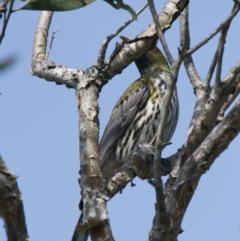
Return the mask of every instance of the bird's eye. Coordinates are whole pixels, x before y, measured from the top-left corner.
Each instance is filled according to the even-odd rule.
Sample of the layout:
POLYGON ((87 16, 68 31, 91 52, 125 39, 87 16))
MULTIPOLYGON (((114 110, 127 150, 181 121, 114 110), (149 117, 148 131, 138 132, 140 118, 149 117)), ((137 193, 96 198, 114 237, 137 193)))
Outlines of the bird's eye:
POLYGON ((150 49, 154 52, 157 52, 157 48, 158 47, 154 46, 150 49))

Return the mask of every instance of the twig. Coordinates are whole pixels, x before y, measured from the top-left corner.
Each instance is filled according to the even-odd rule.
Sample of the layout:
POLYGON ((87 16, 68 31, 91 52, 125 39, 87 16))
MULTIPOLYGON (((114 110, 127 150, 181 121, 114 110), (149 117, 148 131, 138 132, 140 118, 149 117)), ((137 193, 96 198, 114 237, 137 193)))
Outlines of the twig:
MULTIPOLYGON (((111 40, 116 36, 131 23, 135 20, 134 19, 133 17, 126 22, 118 29, 113 33, 111 35, 107 36, 103 43, 101 48, 99 52, 98 59, 97 61, 100 66, 104 63, 105 56, 108 45, 111 40)), ((148 3, 146 3, 137 11, 136 15, 138 16, 148 5, 148 3)))
POLYGON ((172 66, 173 61, 174 61, 169 49, 165 38, 161 29, 160 23, 158 18, 158 14, 157 13, 154 5, 153 0, 148 0, 149 7, 154 21, 156 30, 159 38, 163 47, 164 52, 171 66, 172 66))
MULTIPOLYGON (((170 228, 170 219, 167 210, 165 201, 163 183, 161 177, 161 152, 164 144, 163 141, 163 135, 165 126, 167 119, 169 108, 170 103, 173 93, 174 88, 176 83, 177 75, 172 75, 168 78, 170 78, 168 89, 165 99, 161 114, 161 118, 157 133, 156 142, 156 146, 154 160, 154 179, 149 181, 150 184, 154 186, 156 195, 156 216, 154 219, 153 230, 159 230, 154 232, 152 234, 157 237, 160 229, 162 233, 169 234, 170 228)), ((148 0, 149 6, 155 25, 156 30, 159 38, 162 44, 164 51, 171 66, 175 63, 171 54, 168 48, 168 46, 161 30, 161 28, 155 8, 154 4, 152 0, 148 0)), ((179 66, 180 68, 180 63, 179 66)))
POLYGON ((156 197, 156 217, 154 220, 154 227, 152 230, 154 234, 152 235, 159 235, 154 232, 154 228, 161 228, 161 234, 165 233, 169 236, 170 226, 170 221, 168 213, 166 206, 164 192, 163 184, 160 173, 162 168, 161 165, 161 151, 164 145, 163 140, 163 136, 164 130, 168 115, 169 107, 175 86, 180 66, 182 60, 183 59, 179 58, 173 62, 172 76, 170 76, 171 79, 168 88, 161 114, 161 118, 157 133, 156 142, 156 146, 154 158, 154 180, 150 180, 149 183, 155 187, 156 197))
MULTIPOLYGON (((224 46, 225 41, 227 33, 228 30, 232 20, 230 20, 229 24, 224 28, 223 28, 219 41, 219 44, 214 56, 211 64, 207 75, 205 81, 208 84, 210 84, 211 79, 217 63, 219 58, 219 51, 220 45, 222 46, 221 48, 225 47, 224 46), (224 29, 225 29, 225 31, 224 33, 224 29), (223 44, 220 43, 222 42, 223 44)), ((220 75, 221 74, 217 72, 221 70, 217 70, 216 79, 216 81, 221 79, 220 75), (217 77, 218 76, 220 77, 217 77)), ((235 4, 232 10, 232 12, 236 9, 238 4, 235 4)), ((223 54, 223 50, 222 49, 222 54, 221 55, 223 54)), ((221 61, 222 63, 222 60, 221 61)))
POLYGON ((218 59, 216 72, 215 83, 218 84, 220 83, 221 79, 222 63, 223 55, 224 51, 224 47, 226 40, 227 33, 229 28, 229 27, 230 22, 226 27, 222 29, 219 41, 218 50, 218 59))
POLYGON ((5 0, 7 1, 3 1, 5 2, 0 6, 1 10, 6 9, 6 7, 8 3, 10 0, 5 0))
MULTIPOLYGON (((230 26, 232 20, 230 20, 228 24, 222 29, 221 34, 219 39, 218 50, 218 58, 216 74, 215 82, 220 84, 221 78, 222 62, 224 50, 224 46, 226 41, 227 33, 230 26)), ((234 9, 239 8, 238 4, 235 3, 233 8, 232 11, 233 13, 234 9)))
POLYGON ((45 60, 47 61, 49 56, 50 51, 52 47, 53 39, 54 41, 54 35, 60 30, 58 29, 54 31, 53 31, 50 39, 49 46, 49 47, 47 51, 45 60))
MULTIPOLYGON (((188 10, 188 6, 185 7, 187 8, 185 8, 180 16, 180 47, 181 45, 180 55, 186 51, 190 48, 190 34, 189 29, 188 10)), ((185 68, 189 78, 194 88, 202 83, 202 81, 195 67, 191 54, 189 54, 183 59, 185 68)))
POLYGON ((163 136, 164 130, 168 115, 170 102, 172 97, 174 88, 176 83, 177 77, 181 62, 181 57, 176 61, 174 61, 162 32, 157 13, 156 12, 154 4, 152 0, 148 0, 149 6, 155 25, 156 30, 164 50, 164 52, 170 64, 173 68, 170 82, 167 93, 165 99, 161 114, 161 118, 157 133, 156 142, 156 147, 154 159, 154 180, 149 180, 149 183, 155 187, 156 199, 156 216, 154 219, 153 228, 152 230, 155 237, 159 236, 159 232, 168 236, 170 233, 170 220, 166 206, 164 192, 163 183, 160 175, 161 167, 161 153, 163 146, 163 136))
POLYGON ((201 41, 196 45, 190 49, 183 53, 184 57, 189 54, 191 54, 195 52, 197 50, 204 45, 220 31, 235 17, 239 10, 239 4, 236 4, 236 7, 226 19, 226 20, 222 22, 223 23, 218 26, 220 27, 218 27, 204 39, 201 41))
MULTIPOLYGON (((9 8, 7 15, 6 16, 6 12, 4 12, 4 16, 3 25, 2 31, 0 37, 0 44, 1 44, 3 39, 5 35, 5 33, 7 26, 9 20, 11 15, 14 2, 14 0, 11 0, 9 8)), ((4 4, 6 5, 8 2, 7 0, 4 4)))
POLYGON ((218 57, 218 47, 215 53, 211 64, 205 80, 206 84, 209 85, 213 74, 217 63, 218 57))

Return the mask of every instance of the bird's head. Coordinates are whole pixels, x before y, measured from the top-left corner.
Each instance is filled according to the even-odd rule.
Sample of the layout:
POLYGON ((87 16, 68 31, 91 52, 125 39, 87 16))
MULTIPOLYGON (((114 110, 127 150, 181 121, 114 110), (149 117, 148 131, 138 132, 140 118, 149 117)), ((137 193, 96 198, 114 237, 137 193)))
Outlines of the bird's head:
POLYGON ((154 45, 147 51, 137 59, 135 61, 137 67, 141 75, 143 75, 143 74, 153 70, 152 68, 157 65, 159 67, 164 71, 170 71, 170 69, 168 63, 166 59, 160 50, 156 45, 154 45))

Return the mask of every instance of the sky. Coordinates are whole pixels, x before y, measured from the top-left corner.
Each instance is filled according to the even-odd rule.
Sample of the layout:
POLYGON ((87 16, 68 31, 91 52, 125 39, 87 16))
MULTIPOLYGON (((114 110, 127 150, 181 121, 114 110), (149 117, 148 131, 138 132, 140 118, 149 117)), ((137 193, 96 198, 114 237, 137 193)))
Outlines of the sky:
MULTIPOLYGON (((1 52, 0 61, 12 54, 17 57, 17 62, 6 71, 0 74, 0 153, 13 174, 17 176, 18 184, 22 193, 29 237, 32 241, 52 240, 65 241, 70 240, 79 215, 78 205, 80 198, 80 192, 78 184, 79 158, 78 116, 76 99, 74 90, 66 88, 33 76, 29 73, 33 36, 39 13, 38 11, 20 11, 13 14, 7 28, 6 35, 0 48, 1 52)), ((240 241, 240 194, 239 189, 240 177, 239 173, 240 167, 239 135, 215 162, 209 171, 202 177, 184 218, 182 225, 183 233, 178 236, 179 241, 225 240, 240 241)), ((54 13, 50 31, 59 30, 55 37, 49 59, 58 64, 63 64, 68 67, 83 70, 93 65, 96 61, 100 47, 105 38, 130 18, 129 13, 122 10, 116 10, 103 1, 98 1, 88 6, 76 11, 54 13)), ((134 189, 129 186, 116 196, 107 204, 112 229, 115 240, 146 240, 151 226, 154 213, 155 194, 153 188, 146 182, 136 178, 134 189)), ((233 5, 231 1, 204 0, 190 2, 190 18, 191 46, 195 45, 218 26, 228 15, 233 5)), ((192 87, 182 65, 177 83, 180 105, 180 115, 178 125, 172 140, 172 145, 164 149, 163 157, 173 154, 184 142, 187 130, 192 114, 195 102, 195 98, 192 87)), ((121 74, 116 76, 105 85, 100 95, 99 103, 100 107, 100 137, 106 125, 113 107, 118 99, 130 83, 138 78, 139 74, 135 65, 131 64, 121 74)), ((233 22, 226 44, 222 72, 222 79, 240 58, 239 44, 240 40, 239 26, 240 22, 240 15, 233 22)), ((192 56, 200 76, 204 79, 214 54, 219 36, 217 36, 192 56)), ((148 8, 121 34, 132 39, 153 21, 148 8)), ((179 45, 179 21, 177 20, 165 35, 172 54, 176 58, 179 45)), ((135 1, 129 0, 128 3, 137 11, 145 2, 141 0, 135 1)), ((118 36, 111 42, 106 56, 111 54, 116 42, 121 42, 118 36)), ((165 1, 158 1, 157 6, 157 12, 162 9, 165 1)), ((6 240, 3 226, 0 231, 0 240, 6 240)), ((16 9, 21 2, 16 2, 16 9)), ((0 226, 4 225, 1 219, 0 226)))

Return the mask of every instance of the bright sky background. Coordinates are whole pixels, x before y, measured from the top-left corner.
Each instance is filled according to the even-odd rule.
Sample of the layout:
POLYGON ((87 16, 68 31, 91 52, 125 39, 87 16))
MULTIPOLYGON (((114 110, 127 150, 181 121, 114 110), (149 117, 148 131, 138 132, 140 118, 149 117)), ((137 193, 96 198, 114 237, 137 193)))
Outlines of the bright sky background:
MULTIPOLYGON (((78 204, 80 197, 80 192, 77 180, 79 167, 78 117, 76 100, 74 90, 31 76, 28 70, 30 66, 33 35, 39 12, 21 11, 13 14, 6 32, 1 48, 1 60, 12 54, 18 56, 18 62, 7 71, 0 75, 0 153, 10 169, 18 178, 18 182, 23 198, 30 240, 37 241, 47 240, 70 241, 76 223, 79 215, 78 204)), ((240 194, 239 190, 240 176, 240 140, 238 136, 228 149, 216 161, 210 170, 202 178, 191 202, 182 224, 183 233, 179 237, 179 241, 210 241, 214 240, 223 241, 240 241, 240 194)), ((51 31, 59 29, 53 44, 49 59, 58 64, 63 64, 71 68, 86 69, 96 62, 99 49, 104 39, 130 18, 129 13, 116 10, 103 1, 96 2, 80 10, 68 12, 55 13, 51 26, 51 31)), ((113 233, 116 240, 146 240, 151 227, 154 210, 155 197, 153 188, 145 181, 135 179, 136 187, 125 189, 122 194, 118 194, 107 204, 113 233)), ((203 0, 190 2, 190 12, 191 46, 195 45, 218 26, 228 15, 233 5, 232 1, 203 0)), ((172 140, 173 144, 164 150, 163 157, 174 153, 183 143, 193 110, 195 99, 192 88, 182 65, 177 85, 180 103, 180 116, 177 129, 172 140)), ((140 76, 134 64, 131 65, 108 83, 102 90, 99 101, 100 113, 101 135, 107 122, 114 104, 129 84, 140 76)), ((227 41, 223 64, 222 78, 226 75, 230 68, 238 62, 240 58, 239 46, 240 40, 240 15, 233 22, 227 41)), ((204 80, 216 48, 217 36, 193 56, 195 63, 200 75, 204 80)), ((120 34, 132 39, 149 25, 152 19, 148 9, 140 15, 138 19, 120 34)), ((176 57, 179 44, 178 19, 165 35, 172 53, 176 57)), ((135 1, 129 0, 129 4, 135 9, 139 9, 146 1, 141 0, 135 1)), ((111 42, 107 56, 111 53, 116 42, 121 40, 117 37, 111 42)), ((1 227, 0 232, 0 240, 6 240, 5 231, 1 227)), ((157 11, 161 9, 165 1, 159 1, 157 11)))

